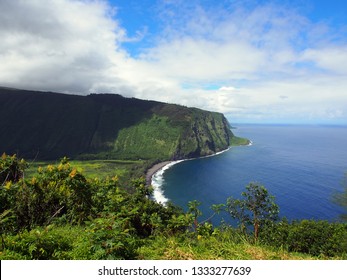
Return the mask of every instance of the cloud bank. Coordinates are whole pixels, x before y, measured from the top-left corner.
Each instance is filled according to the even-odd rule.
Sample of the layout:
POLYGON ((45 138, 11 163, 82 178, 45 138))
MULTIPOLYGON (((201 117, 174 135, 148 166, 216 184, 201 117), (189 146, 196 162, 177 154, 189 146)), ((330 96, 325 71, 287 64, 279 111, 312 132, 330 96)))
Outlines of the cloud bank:
POLYGON ((126 26, 122 26, 117 16, 117 8, 105 1, 51 0, 48 6, 46 0, 20 1, 2 0, 0 4, 1 15, 0 20, 0 85, 12 87, 86 94, 93 92, 112 92, 134 97, 171 102, 226 113, 233 121, 286 122, 330 122, 347 123, 347 43, 346 28, 334 27, 322 22, 313 22, 297 9, 283 5, 267 4, 246 6, 239 1, 234 4, 202 5, 200 1, 158 1, 153 12, 157 14, 156 20, 161 32, 153 34, 144 27, 139 32, 140 36, 136 40, 127 36, 126 26), (124 44, 140 44, 145 38, 147 43, 136 56, 131 56, 124 44))

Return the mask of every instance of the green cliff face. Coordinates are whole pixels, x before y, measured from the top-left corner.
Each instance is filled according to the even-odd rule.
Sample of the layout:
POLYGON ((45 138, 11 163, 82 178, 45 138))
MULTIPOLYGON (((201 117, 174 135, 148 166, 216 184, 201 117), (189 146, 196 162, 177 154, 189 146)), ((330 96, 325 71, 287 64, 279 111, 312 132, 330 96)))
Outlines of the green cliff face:
POLYGON ((189 125, 187 125, 185 130, 182 132, 175 155, 176 158, 196 157, 200 156, 209 155, 226 149, 229 147, 231 139, 233 135, 230 130, 228 122, 222 114, 193 109, 190 114, 187 121, 189 125))
POLYGON ((162 160, 177 159, 209 155, 227 148, 231 143, 234 136, 226 119, 222 114, 198 109, 151 101, 146 101, 133 98, 125 98, 119 95, 111 94, 94 94, 86 96, 69 95, 56 93, 38 92, 0 88, 0 152, 15 153, 27 158, 54 159, 65 156, 76 158, 86 158, 155 159, 162 160))

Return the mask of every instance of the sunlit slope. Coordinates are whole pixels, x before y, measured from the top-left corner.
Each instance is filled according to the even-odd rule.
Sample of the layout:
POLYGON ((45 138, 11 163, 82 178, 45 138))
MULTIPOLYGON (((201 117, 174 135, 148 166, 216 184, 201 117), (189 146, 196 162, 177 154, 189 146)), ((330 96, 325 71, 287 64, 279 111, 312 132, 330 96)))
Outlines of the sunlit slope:
POLYGON ((226 149, 230 144, 233 137, 229 124, 223 114, 158 102, 127 98, 114 94, 93 94, 86 96, 71 95, 48 92, 39 92, 0 88, 0 152, 15 153, 27 158, 54 159, 65 156, 78 158, 157 159, 161 160, 186 158, 207 155, 226 149))

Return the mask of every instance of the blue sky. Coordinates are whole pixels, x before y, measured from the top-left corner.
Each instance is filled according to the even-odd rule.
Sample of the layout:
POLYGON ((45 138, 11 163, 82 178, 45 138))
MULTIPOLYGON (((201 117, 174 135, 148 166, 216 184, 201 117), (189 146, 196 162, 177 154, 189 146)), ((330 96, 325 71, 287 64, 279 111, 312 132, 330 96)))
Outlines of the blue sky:
POLYGON ((91 0, 51 0, 49 7, 44 0, 22 1, 0 1, 0 32, 2 40, 0 44, 0 85, 5 86, 83 94, 94 92, 112 92, 134 97, 175 103, 224 113, 231 122, 284 123, 326 123, 347 124, 347 0, 293 0, 289 1, 243 0, 144 0, 140 1, 126 0, 95 1, 91 0))
MULTIPOLYGON (((117 9, 117 16, 115 17, 125 28, 129 36, 136 36, 146 30, 148 37, 138 44, 132 44, 126 45, 127 50, 132 54, 136 55, 149 38, 154 36, 160 32, 160 28, 164 23, 157 13, 163 6, 171 8, 174 13, 181 9, 190 8, 199 5, 206 9, 219 8, 229 10, 238 5, 246 7, 249 9, 259 6, 272 4, 293 9, 305 16, 314 23, 319 23, 323 22, 337 29, 346 25, 347 21, 347 5, 346 1, 342 0, 329 1, 325 0, 295 0, 287 1, 283 0, 277 1, 246 1, 248 0, 238 1, 233 0, 225 1, 221 0, 183 1, 165 1, 145 0, 141 1, 131 0, 110 0, 109 3, 117 9)), ((177 20, 180 20, 178 16, 177 20)))

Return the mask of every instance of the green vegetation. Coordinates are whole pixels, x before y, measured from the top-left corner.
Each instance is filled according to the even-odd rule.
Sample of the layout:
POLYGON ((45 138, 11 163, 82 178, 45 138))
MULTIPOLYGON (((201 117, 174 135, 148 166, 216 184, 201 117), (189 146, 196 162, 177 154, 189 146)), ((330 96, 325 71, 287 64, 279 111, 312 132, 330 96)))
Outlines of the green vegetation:
POLYGON ((331 257, 342 256, 345 260, 347 257, 347 223, 330 223, 326 221, 316 221, 310 220, 294 221, 291 223, 284 219, 277 223, 273 223, 269 224, 262 230, 260 238, 264 244, 268 244, 280 248, 284 248, 289 251, 301 252, 315 256, 320 256, 322 255, 331 257))
POLYGON ((250 143, 250 141, 248 139, 240 137, 235 136, 231 138, 231 146, 236 146, 249 145, 250 143))
POLYGON ((112 152, 112 155, 117 158, 138 158, 140 154, 142 159, 152 159, 163 160, 171 158, 175 152, 178 144, 182 129, 180 127, 170 124, 169 118, 165 116, 159 116, 154 114, 151 118, 131 127, 120 130, 117 139, 114 144, 114 148, 112 152), (155 149, 151 148, 149 147, 155 147, 155 149))
POLYGON ((146 160, 151 161, 180 159, 208 155, 225 149, 235 142, 229 124, 223 115, 219 113, 205 111, 194 108, 124 97, 114 94, 93 94, 86 96, 81 96, 0 88, 0 150, 9 154, 16 153, 28 159, 43 160, 54 160, 67 156, 72 159, 87 160, 113 159, 118 160, 146 160))
POLYGON ((275 204, 274 197, 269 195, 268 192, 264 186, 260 186, 256 184, 252 183, 246 187, 246 191, 241 194, 244 198, 243 200, 239 199, 235 199, 231 197, 227 199, 227 210, 231 217, 239 220, 242 230, 244 230, 248 224, 254 226, 254 236, 257 241, 259 235, 260 229, 266 223, 277 220, 279 211, 277 204, 275 204))
MULTIPOLYGON (((278 221, 278 207, 264 186, 250 183, 242 194, 243 199, 228 198, 225 204, 212 205, 214 218, 222 211, 240 223, 238 229, 224 223, 217 227, 209 222, 212 217, 204 221, 198 221, 202 215, 199 201, 190 201, 186 212, 171 204, 164 206, 151 200, 152 190, 142 177, 148 168, 159 161, 180 159, 209 155, 225 149, 232 145, 248 145, 250 140, 234 136, 223 114, 157 102, 125 98, 119 95, 107 94, 80 96, 18 90, 0 88, 0 150, 10 154, 17 153, 32 160, 30 164, 14 155, 9 156, 4 153, 0 159, 0 259, 347 259, 347 224, 322 221, 278 221), (65 155, 72 157, 71 162, 65 155)), ((336 195, 335 201, 345 207, 345 192, 336 195)))
POLYGON ((151 239, 144 245, 138 249, 139 259, 149 259, 154 260, 158 259, 171 260, 277 260, 324 259, 327 257, 321 256, 316 256, 289 251, 280 247, 268 246, 261 243, 256 243, 244 234, 230 227, 222 227, 214 230, 211 235, 206 235, 202 236, 194 233, 176 235, 172 236, 158 235, 151 239))
MULTIPOLYGON (((84 174, 86 178, 91 179, 99 178, 100 179, 105 179, 108 177, 112 177, 116 176, 119 177, 120 181, 128 181, 132 178, 141 177, 144 173, 148 166, 149 162, 142 160, 76 160, 71 160, 70 162, 79 172, 84 174)), ((26 176, 30 177, 34 175, 37 171, 40 166, 42 168, 50 164, 52 165, 60 163, 56 161, 34 161, 29 164, 28 170, 27 168, 26 172, 26 176)))
POLYGON ((171 204, 165 207, 150 199, 152 189, 145 186, 144 179, 133 179, 126 187, 121 184, 117 176, 110 178, 87 178, 64 157, 59 163, 37 168, 37 172, 29 176, 26 174, 27 163, 14 156, 3 154, 0 160, 0 228, 1 232, 0 259, 192 259, 347 259, 347 224, 322 221, 295 221, 290 223, 285 220, 277 221, 273 219, 276 215, 277 209, 272 197, 263 186, 252 184, 246 187, 243 200, 228 199, 227 203, 213 206, 216 215, 223 210, 233 217, 241 218, 240 228, 234 228, 226 224, 216 227, 207 221, 198 221, 202 213, 199 209, 200 202, 194 201, 189 203, 187 212, 171 204), (246 225, 251 223, 255 227, 258 222, 257 235, 253 228, 246 225))

